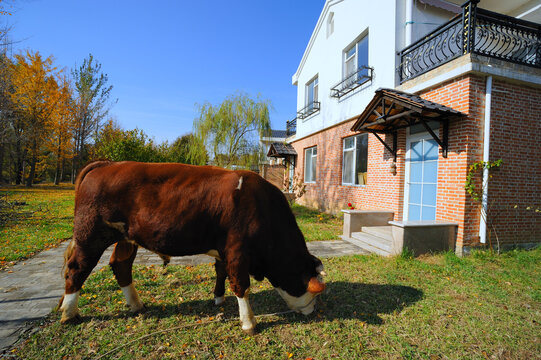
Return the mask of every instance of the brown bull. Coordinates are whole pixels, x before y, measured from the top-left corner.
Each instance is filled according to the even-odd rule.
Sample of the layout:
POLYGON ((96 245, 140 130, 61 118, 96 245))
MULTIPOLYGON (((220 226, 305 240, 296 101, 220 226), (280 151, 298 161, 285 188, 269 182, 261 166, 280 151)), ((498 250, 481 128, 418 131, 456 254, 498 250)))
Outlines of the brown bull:
POLYGON ((165 257, 206 254, 216 257, 217 280, 215 294, 217 304, 223 301, 225 277, 229 278, 230 286, 238 301, 242 329, 250 333, 255 330, 255 319, 248 300, 250 275, 259 281, 266 277, 277 290, 291 309, 307 314, 313 312, 315 297, 326 288, 321 279, 323 267, 320 261, 308 252, 303 236, 282 192, 252 171, 232 171, 214 167, 176 164, 151 164, 132 162, 117 163, 101 161, 88 164, 79 174, 76 185, 74 237, 65 254, 65 292, 62 302, 62 323, 78 317, 77 303, 80 289, 103 253, 109 246, 117 243, 109 262, 131 310, 135 312, 143 308, 132 281, 132 266, 139 245, 165 257))

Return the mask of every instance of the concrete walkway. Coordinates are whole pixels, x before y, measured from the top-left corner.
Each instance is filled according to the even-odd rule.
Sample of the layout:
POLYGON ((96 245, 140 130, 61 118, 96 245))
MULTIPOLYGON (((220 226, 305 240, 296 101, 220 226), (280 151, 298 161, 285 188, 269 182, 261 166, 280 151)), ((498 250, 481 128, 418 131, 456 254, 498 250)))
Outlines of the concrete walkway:
MULTIPOLYGON (((57 304, 63 293, 64 282, 61 275, 61 271, 63 264, 63 254, 69 242, 67 241, 56 248, 45 251, 28 260, 19 263, 6 271, 0 271, 0 357, 14 344, 23 333, 32 329, 35 321, 39 320, 49 314, 57 304)), ((321 258, 358 254, 364 254, 363 250, 351 244, 340 240, 336 241, 319 241, 307 243, 310 252, 314 255, 321 258)), ((171 264, 188 265, 194 265, 214 262, 214 258, 204 255, 176 257, 171 259, 171 264)), ((135 264, 156 265, 162 264, 162 260, 154 254, 144 249, 139 248, 135 264)), ((104 254, 95 270, 107 265, 112 251, 112 246, 104 254)))

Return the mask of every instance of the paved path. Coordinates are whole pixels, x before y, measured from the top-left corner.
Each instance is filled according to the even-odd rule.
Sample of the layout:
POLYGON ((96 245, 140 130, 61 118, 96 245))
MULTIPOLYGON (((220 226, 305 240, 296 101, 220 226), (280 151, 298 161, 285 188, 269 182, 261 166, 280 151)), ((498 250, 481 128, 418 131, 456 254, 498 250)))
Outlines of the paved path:
MULTIPOLYGON (((0 271, 0 356, 15 343, 21 334, 33 328, 33 322, 47 316, 57 304, 63 292, 64 283, 60 273, 63 263, 63 253, 68 244, 67 240, 58 247, 41 253, 30 259, 15 265, 7 271, 0 271)), ((353 245, 340 240, 335 241, 317 241, 308 243, 309 251, 316 256, 323 258, 357 254, 364 254, 363 250, 353 245)), ((208 263, 213 263, 214 259, 205 255, 173 257, 170 264, 193 265, 208 263)), ((148 265, 155 264, 162 264, 162 260, 154 254, 140 247, 135 263, 148 265)), ((104 254, 95 270, 107 265, 112 250, 112 246, 104 254)))

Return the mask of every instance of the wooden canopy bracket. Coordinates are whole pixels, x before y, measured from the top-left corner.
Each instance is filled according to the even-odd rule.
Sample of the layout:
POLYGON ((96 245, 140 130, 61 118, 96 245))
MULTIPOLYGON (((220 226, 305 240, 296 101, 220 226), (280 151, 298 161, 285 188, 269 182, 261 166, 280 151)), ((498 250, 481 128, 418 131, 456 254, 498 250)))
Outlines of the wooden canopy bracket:
POLYGON ((368 130, 371 133, 375 136, 394 157, 394 162, 396 162, 397 158, 397 132, 395 131, 387 133, 388 134, 392 134, 393 138, 393 143, 392 148, 380 137, 376 131, 368 130))
POLYGON ((448 128, 449 122, 447 119, 441 120, 439 121, 443 122, 443 134, 442 139, 439 138, 430 127, 426 122, 424 118, 422 116, 418 118, 421 123, 422 123, 425 128, 442 149, 442 156, 447 159, 448 153, 448 128))

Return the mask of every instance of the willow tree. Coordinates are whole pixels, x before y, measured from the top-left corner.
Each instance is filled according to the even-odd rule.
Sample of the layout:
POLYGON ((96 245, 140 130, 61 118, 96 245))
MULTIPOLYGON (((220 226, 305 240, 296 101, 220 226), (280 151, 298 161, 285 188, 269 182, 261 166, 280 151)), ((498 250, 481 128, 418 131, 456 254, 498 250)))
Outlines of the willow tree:
POLYGON ((200 115, 194 122, 194 137, 196 141, 204 144, 204 149, 200 146, 192 146, 190 155, 193 160, 200 157, 202 152, 206 148, 214 164, 223 167, 230 167, 237 166, 248 167, 256 164, 247 164, 242 160, 246 158, 246 149, 254 149, 250 151, 257 151, 260 138, 270 132, 269 108, 272 106, 268 100, 263 100, 258 96, 255 100, 241 93, 227 97, 220 105, 213 105, 207 102, 199 107, 200 115))

